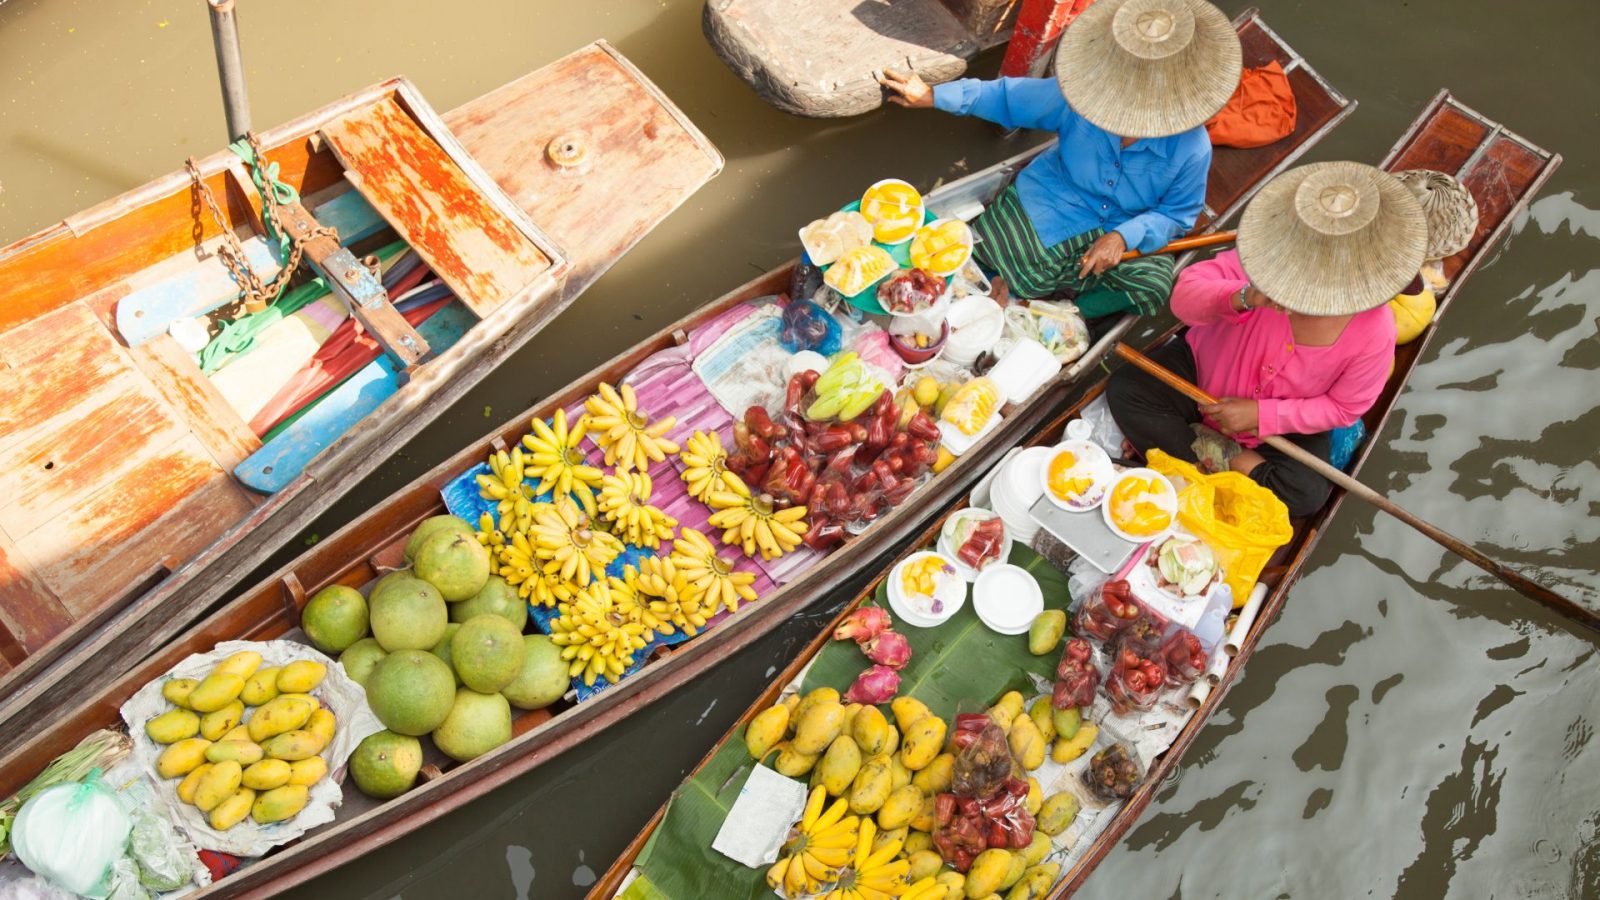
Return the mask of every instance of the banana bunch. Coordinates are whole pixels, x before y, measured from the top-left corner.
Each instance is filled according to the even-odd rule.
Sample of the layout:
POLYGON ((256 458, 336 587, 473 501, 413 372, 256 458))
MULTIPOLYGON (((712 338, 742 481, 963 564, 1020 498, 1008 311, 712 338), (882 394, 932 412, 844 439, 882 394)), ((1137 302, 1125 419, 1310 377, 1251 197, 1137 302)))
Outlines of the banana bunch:
POLYGON ((863 820, 853 815, 845 816, 849 801, 842 797, 823 811, 827 791, 820 785, 810 793, 801 821, 793 828, 777 862, 767 872, 767 882, 773 890, 791 898, 820 894, 827 885, 835 881, 841 868, 848 865, 859 842, 859 835, 863 820))
POLYGON ((642 471, 604 476, 598 505, 601 517, 615 524, 612 530, 626 542, 638 546, 658 548, 662 539, 671 539, 677 520, 648 503, 653 493, 653 482, 649 475, 642 471))
POLYGON ((668 560, 684 584, 679 590, 682 603, 705 608, 707 616, 714 614, 718 605, 730 612, 736 611, 741 601, 755 601, 756 593, 750 586, 756 577, 754 573, 733 571, 731 564, 720 558, 710 539, 696 529, 684 528, 679 532, 668 560))
POLYGON ((808 509, 802 505, 778 510, 769 495, 752 496, 749 487, 733 472, 723 472, 723 489, 711 491, 708 504, 715 510, 708 521, 711 526, 724 529, 722 540, 726 545, 742 547, 746 556, 753 557, 758 550, 764 560, 770 560, 791 551, 802 542, 802 535, 809 529, 804 518, 808 509))
POLYGON ((600 383, 596 394, 589 397, 585 403, 591 429, 590 436, 603 451, 606 464, 615 466, 620 473, 634 469, 647 470, 651 462, 659 462, 680 450, 678 444, 664 437, 677 421, 670 416, 652 424, 647 414, 638 410, 635 392, 630 385, 623 384, 619 390, 606 383, 600 383))
MULTIPOLYGON (((637 592, 633 583, 625 578, 607 577, 607 581, 614 604, 626 620, 644 625, 648 630, 665 634, 672 634, 674 629, 667 617, 658 612, 651 600, 637 592)), ((624 567, 626 572, 632 567, 624 567)))
POLYGON ((641 622, 635 621, 619 606, 607 581, 602 578, 579 590, 571 601, 560 605, 561 614, 550 623, 550 641, 562 648, 561 657, 569 663, 569 677, 583 677, 585 685, 592 686, 601 675, 614 684, 634 661, 634 655, 649 641, 649 629, 641 622))
POLYGON ((553 417, 553 426, 538 417, 531 421, 531 433, 523 436, 521 444, 530 453, 526 459, 526 477, 539 479, 535 493, 553 492, 557 497, 575 494, 586 511, 592 516, 596 514, 595 490, 600 486, 602 470, 586 464, 584 454, 578 444, 587 432, 589 423, 587 415, 580 415, 575 423, 568 427, 565 410, 557 409, 553 417))
POLYGON ((553 504, 538 504, 528 539, 536 558, 544 562, 543 569, 547 574, 559 574, 560 579, 580 588, 588 585, 623 549, 620 541, 613 535, 595 528, 590 518, 567 497, 558 497, 553 504))
MULTIPOLYGON (((490 548, 490 567, 493 574, 498 574, 517 589, 520 597, 540 604, 548 608, 571 599, 575 595, 576 585, 562 578, 559 571, 549 571, 525 532, 515 530, 508 541, 500 532, 494 532, 486 546, 490 548)), ((484 540, 484 532, 479 531, 480 542, 484 540)), ((538 504, 542 507, 550 504, 538 504)))
POLYGON ((834 887, 822 900, 876 900, 881 897, 899 897, 907 891, 906 875, 909 871, 909 861, 900 854, 903 843, 902 839, 890 839, 874 850, 873 846, 876 836, 876 824, 871 818, 865 818, 859 828, 853 857, 850 866, 842 870, 834 887))
POLYGON ((673 634, 678 629, 688 636, 695 636, 715 610, 702 603, 704 591, 692 592, 685 577, 678 572, 672 558, 657 556, 640 560, 638 567, 630 565, 625 568, 624 580, 633 591, 665 625, 662 634, 673 634))
POLYGON ((502 449, 493 453, 486 459, 493 475, 478 475, 475 480, 479 487, 481 498, 497 501, 496 514, 500 531, 509 531, 521 524, 530 520, 533 505, 532 495, 524 480, 526 473, 526 459, 519 446, 508 453, 502 449))
POLYGON ((722 444, 718 433, 695 431, 687 441, 680 457, 687 467, 680 476, 688 485, 688 492, 694 499, 703 503, 707 502, 711 492, 723 486, 722 475, 725 470, 725 463, 728 455, 722 444))
POLYGON ((506 542, 505 534, 498 528, 495 517, 491 513, 485 512, 480 515, 476 532, 477 541, 488 550, 493 561, 500 548, 504 546, 506 542))

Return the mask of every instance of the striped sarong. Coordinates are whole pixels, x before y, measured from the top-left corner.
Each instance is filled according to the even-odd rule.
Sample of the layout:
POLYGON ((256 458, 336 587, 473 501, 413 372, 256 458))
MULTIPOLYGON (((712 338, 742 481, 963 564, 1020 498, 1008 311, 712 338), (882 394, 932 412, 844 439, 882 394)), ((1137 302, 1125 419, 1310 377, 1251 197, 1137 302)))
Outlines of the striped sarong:
POLYGON ((1090 318, 1126 310, 1152 316, 1164 310, 1174 284, 1174 259, 1168 255, 1145 256, 1121 262, 1097 276, 1078 278, 1082 255, 1106 231, 1097 227, 1050 247, 1043 246, 1023 207, 1014 185, 1010 185, 970 224, 978 240, 974 250, 981 262, 1002 276, 1015 294, 1025 298, 1043 298, 1067 291, 1074 293, 1084 314, 1090 318))

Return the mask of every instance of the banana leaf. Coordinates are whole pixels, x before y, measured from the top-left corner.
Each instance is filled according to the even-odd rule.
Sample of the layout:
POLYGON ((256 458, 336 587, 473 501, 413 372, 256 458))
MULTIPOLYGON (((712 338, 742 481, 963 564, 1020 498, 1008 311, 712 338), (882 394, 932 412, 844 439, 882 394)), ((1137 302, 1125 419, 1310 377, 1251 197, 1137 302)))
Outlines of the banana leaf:
MULTIPOLYGON (((765 869, 748 868, 711 849, 712 842, 749 775, 753 762, 745 751, 742 729, 720 747, 704 768, 684 782, 674 794, 666 814, 635 863, 641 874, 621 896, 626 900, 691 900, 703 897, 757 898, 774 896, 765 883, 765 869)), ((895 627, 911 642, 913 657, 902 673, 899 696, 911 696, 924 702, 934 714, 949 719, 959 711, 979 711, 1008 690, 1018 689, 1030 695, 1029 675, 1052 681, 1059 653, 1034 656, 1028 651, 1026 635, 1004 636, 988 630, 974 614, 970 599, 954 617, 936 628, 914 628, 895 618, 895 627)), ((843 692, 870 663, 852 640, 831 642, 819 653, 802 680, 802 692, 828 685, 843 692)), ((1070 603, 1066 576, 1028 547, 1014 547, 1009 561, 1031 572, 1041 585, 1046 609, 1066 610, 1070 603)), ((869 603, 889 608, 882 585, 869 603)))

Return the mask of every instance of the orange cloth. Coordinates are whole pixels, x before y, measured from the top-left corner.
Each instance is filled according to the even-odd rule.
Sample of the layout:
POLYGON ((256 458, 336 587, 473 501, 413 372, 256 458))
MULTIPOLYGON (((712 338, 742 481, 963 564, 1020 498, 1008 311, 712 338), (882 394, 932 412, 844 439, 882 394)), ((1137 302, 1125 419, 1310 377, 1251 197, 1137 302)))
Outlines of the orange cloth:
POLYGON ((1275 142, 1291 134, 1295 127, 1297 112, 1296 101, 1287 76, 1277 61, 1273 61, 1264 67, 1244 70, 1239 87, 1221 111, 1205 125, 1213 145, 1243 148, 1261 147, 1275 142))

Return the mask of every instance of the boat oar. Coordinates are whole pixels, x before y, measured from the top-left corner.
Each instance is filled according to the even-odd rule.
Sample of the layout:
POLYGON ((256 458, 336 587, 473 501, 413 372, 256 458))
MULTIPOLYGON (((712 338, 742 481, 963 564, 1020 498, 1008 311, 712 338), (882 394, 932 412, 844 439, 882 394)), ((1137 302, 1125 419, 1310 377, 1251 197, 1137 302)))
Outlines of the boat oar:
MULTIPOLYGON (((1485 555, 1456 537, 1415 515, 1323 460, 1280 436, 1267 436, 1264 442, 1311 469, 1337 486, 1397 518, 1442 546, 1491 574, 1523 595, 1592 630, 1600 631, 1600 614, 1561 596, 1485 555)), ((1119 343, 1115 349, 1116 353, 1167 385, 1199 403, 1212 405, 1218 401, 1201 389, 1130 347, 1119 343)))
MULTIPOLYGON (((1235 230, 1178 239, 1151 253, 1150 255, 1173 253, 1178 253, 1190 250, 1235 242, 1237 234, 1235 230)), ((1125 261, 1147 255, 1135 250, 1131 250, 1124 253, 1121 259, 1125 261)))

